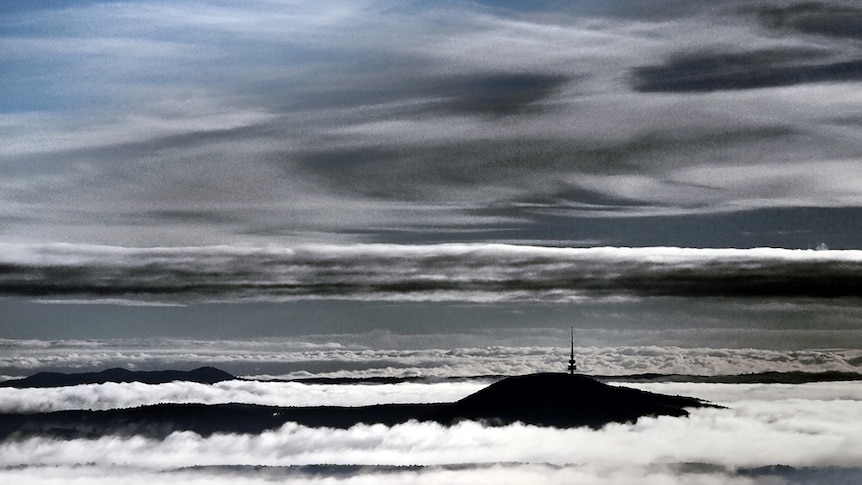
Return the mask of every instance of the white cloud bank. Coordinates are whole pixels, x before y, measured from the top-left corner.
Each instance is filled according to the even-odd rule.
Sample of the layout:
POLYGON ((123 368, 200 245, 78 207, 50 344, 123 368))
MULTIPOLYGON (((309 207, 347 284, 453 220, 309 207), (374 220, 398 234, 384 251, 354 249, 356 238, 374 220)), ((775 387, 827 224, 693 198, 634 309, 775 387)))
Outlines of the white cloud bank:
POLYGON ((162 403, 201 403, 205 404, 242 403, 278 406, 315 406, 324 405, 347 406, 360 406, 388 403, 412 403, 451 402, 462 398, 485 387, 490 381, 470 381, 423 384, 406 382, 397 384, 334 385, 273 382, 226 381, 210 385, 187 382, 174 382, 156 385, 137 383, 110 383, 52 388, 0 388, 0 412, 17 413, 48 412, 71 409, 90 409, 97 410, 134 407, 162 403))

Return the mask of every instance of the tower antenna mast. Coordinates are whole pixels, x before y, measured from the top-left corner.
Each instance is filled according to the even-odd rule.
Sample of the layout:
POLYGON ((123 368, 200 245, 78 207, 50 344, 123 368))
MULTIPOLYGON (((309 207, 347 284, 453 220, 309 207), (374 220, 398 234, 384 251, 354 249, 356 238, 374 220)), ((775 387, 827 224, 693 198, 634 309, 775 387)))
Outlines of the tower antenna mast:
POLYGON ((577 368, 576 361, 574 357, 574 341, 573 326, 571 329, 571 347, 570 358, 568 362, 568 371, 572 376, 577 368))

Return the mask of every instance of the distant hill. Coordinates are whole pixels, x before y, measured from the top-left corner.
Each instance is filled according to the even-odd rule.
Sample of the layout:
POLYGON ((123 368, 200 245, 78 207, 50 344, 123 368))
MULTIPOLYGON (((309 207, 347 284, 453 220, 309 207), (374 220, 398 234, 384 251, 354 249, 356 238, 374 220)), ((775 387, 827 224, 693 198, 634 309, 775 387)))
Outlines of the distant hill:
POLYGON ((201 404, 168 404, 99 411, 76 410, 37 414, 0 415, 0 439, 15 436, 47 435, 61 438, 92 437, 111 434, 143 435, 162 438, 175 431, 186 430, 205 435, 216 433, 259 433, 292 422, 311 427, 348 428, 359 423, 394 425, 412 420, 437 422, 448 426, 466 420, 477 420, 489 425, 503 425, 517 422, 550 427, 572 427, 587 426, 597 428, 609 423, 633 422, 643 416, 688 416, 685 408, 717 407, 696 398, 664 395, 604 384, 588 377, 564 374, 532 374, 502 379, 482 390, 454 403, 418 404, 390 404, 356 407, 319 406, 315 407, 284 407, 238 404, 205 405, 201 404))
POLYGON ((185 381, 209 384, 235 379, 235 377, 228 373, 213 367, 203 367, 190 371, 167 370, 161 371, 132 371, 121 368, 114 368, 98 372, 65 374, 65 373, 42 372, 23 379, 11 380, 0 383, 0 387, 34 388, 61 387, 88 384, 100 384, 108 382, 120 383, 135 382, 150 384, 159 384, 177 381, 185 381))

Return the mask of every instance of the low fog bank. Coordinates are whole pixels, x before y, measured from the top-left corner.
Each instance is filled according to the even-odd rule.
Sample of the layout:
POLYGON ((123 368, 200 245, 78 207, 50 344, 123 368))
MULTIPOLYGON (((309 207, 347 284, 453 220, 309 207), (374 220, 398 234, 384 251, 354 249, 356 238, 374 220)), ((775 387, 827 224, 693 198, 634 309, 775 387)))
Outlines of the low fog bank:
POLYGON ((215 404, 236 403, 299 407, 314 406, 361 406, 392 403, 412 403, 453 402, 485 387, 492 381, 485 379, 466 381, 430 383, 367 384, 345 385, 308 384, 294 382, 227 381, 209 385, 180 381, 157 385, 138 383, 111 383, 83 385, 55 388, 32 388, 28 389, 0 388, 0 413, 30 413, 77 409, 99 410, 125 408, 164 403, 188 403, 215 404))

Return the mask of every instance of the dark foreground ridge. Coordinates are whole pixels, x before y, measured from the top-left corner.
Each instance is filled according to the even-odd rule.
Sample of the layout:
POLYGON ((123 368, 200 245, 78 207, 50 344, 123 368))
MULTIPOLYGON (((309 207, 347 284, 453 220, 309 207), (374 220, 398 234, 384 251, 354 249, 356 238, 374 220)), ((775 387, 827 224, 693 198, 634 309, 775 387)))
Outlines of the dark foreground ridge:
POLYGON ((213 367, 203 367, 190 371, 167 370, 163 371, 132 371, 121 368, 108 369, 100 372, 78 373, 71 374, 50 372, 44 372, 35 374, 26 378, 0 382, 0 387, 33 388, 62 387, 87 384, 100 384, 109 382, 120 383, 138 382, 149 384, 161 384, 176 381, 185 381, 209 384, 235 379, 233 375, 213 367))
POLYGON ((519 422, 540 426, 567 428, 584 426, 598 428, 607 424, 633 422, 644 416, 688 416, 686 408, 717 407, 696 398, 656 394, 629 388, 611 386, 587 377, 578 375, 544 373, 506 378, 455 403, 417 404, 391 404, 357 407, 283 407, 240 404, 207 405, 201 404, 167 404, 101 411, 78 410, 26 415, 0 415, 0 439, 38 435, 65 438, 96 437, 106 435, 140 435, 161 438, 175 431, 192 431, 205 436, 215 433, 257 433, 277 428, 289 422, 312 427, 348 428, 359 423, 394 425, 412 420, 436 422, 447 426, 466 420, 473 420, 496 426, 519 422))

